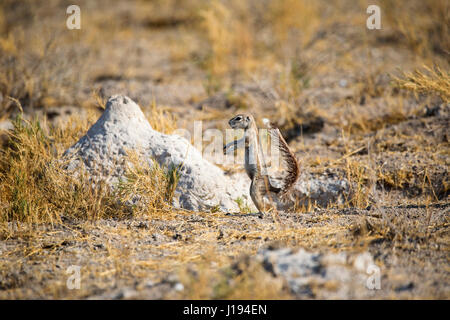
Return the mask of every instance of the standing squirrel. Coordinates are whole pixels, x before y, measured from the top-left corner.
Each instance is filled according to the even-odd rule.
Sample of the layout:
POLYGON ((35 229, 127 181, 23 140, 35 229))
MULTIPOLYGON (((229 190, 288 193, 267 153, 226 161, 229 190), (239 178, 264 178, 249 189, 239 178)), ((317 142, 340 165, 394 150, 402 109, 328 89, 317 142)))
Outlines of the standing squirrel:
POLYGON ((267 204, 263 197, 268 196, 270 200, 274 194, 279 199, 283 198, 291 189, 299 177, 299 166, 295 156, 280 133, 279 129, 275 128, 267 121, 265 122, 268 127, 271 138, 278 142, 278 149, 281 159, 287 167, 287 174, 283 179, 280 187, 274 187, 271 183, 266 169, 259 139, 259 132, 252 114, 239 114, 228 121, 231 128, 244 130, 244 138, 234 141, 224 146, 224 153, 241 147, 245 147, 245 171, 251 180, 250 195, 255 205, 261 214, 268 210, 271 204, 267 204))

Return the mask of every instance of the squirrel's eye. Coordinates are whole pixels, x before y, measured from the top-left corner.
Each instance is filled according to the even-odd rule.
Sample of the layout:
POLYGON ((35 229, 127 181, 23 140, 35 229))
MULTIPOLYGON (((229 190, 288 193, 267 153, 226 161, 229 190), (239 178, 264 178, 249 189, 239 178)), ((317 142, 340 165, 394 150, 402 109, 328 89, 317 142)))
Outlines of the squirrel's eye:
POLYGON ((242 118, 243 117, 239 116, 234 119, 238 121, 242 120, 242 118))

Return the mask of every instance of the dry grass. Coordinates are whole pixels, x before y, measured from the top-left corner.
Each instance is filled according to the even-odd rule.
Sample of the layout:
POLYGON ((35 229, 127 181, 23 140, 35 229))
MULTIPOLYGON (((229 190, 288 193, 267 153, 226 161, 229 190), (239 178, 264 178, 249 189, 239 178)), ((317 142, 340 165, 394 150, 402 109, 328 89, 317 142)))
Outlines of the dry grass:
POLYGON ((152 212, 169 208, 168 203, 172 197, 177 181, 176 170, 165 170, 154 163, 151 168, 131 150, 129 157, 129 167, 124 180, 119 183, 117 190, 112 190, 103 182, 99 181, 94 183, 82 166, 76 173, 65 171, 65 160, 59 160, 66 148, 77 141, 77 135, 87 130, 88 121, 75 120, 65 128, 43 125, 38 121, 28 121, 19 116, 14 123, 14 129, 9 134, 8 144, 1 154, 1 164, 0 173, 2 181, 0 185, 2 209, 1 222, 3 224, 13 221, 27 222, 31 224, 48 222, 53 223, 60 223, 62 216, 93 220, 110 217, 122 217, 130 215, 130 211, 135 215, 148 214, 152 212), (138 194, 144 195, 142 201, 143 205, 137 210, 126 203, 138 194))
POLYGON ((450 73, 438 67, 432 68, 425 66, 423 71, 417 70, 412 73, 404 73, 402 78, 398 78, 394 79, 399 87, 412 92, 417 96, 419 94, 436 94, 446 103, 450 103, 450 73))
POLYGON ((55 33, 49 28, 39 27, 40 37, 34 37, 30 34, 38 30, 29 31, 18 27, 13 31, 0 34, 0 82, 0 93, 4 98, 0 103, 0 117, 6 117, 14 110, 15 104, 5 97, 13 97, 21 102, 23 106, 29 110, 35 108, 55 106, 77 102, 73 99, 74 93, 79 91, 84 82, 82 57, 86 63, 89 55, 81 49, 76 47, 81 45, 74 36, 72 40, 75 46, 71 48, 64 48, 64 40, 61 33, 55 33), (77 72, 72 68, 77 65, 77 72))
POLYGON ((269 1, 265 4, 258 1, 251 1, 245 2, 230 0, 232 1, 212 1, 200 14, 202 21, 202 30, 205 30, 210 50, 207 56, 206 66, 211 76, 220 77, 239 73, 240 76, 248 77, 252 71, 262 66, 273 65, 277 57, 284 59, 288 56, 295 55, 297 50, 306 44, 317 30, 320 22, 319 7, 318 2, 308 0, 296 1, 285 0, 279 1, 269 1), (290 41, 295 47, 279 46, 290 41), (281 48, 289 47, 287 52, 281 48), (265 37, 263 33, 270 35, 265 37), (295 39, 295 43, 291 40, 295 39))
POLYGON ((157 106, 154 99, 149 109, 149 111, 146 115, 149 122, 153 129, 166 134, 170 134, 174 132, 177 128, 177 120, 176 116, 169 111, 165 110, 162 106, 157 106))
POLYGON ((404 43, 418 54, 430 57, 434 55, 448 56, 450 47, 449 27, 450 25, 450 6, 447 0, 433 0, 424 2, 420 1, 411 1, 404 5, 399 6, 397 2, 392 0, 383 0, 381 5, 386 18, 388 27, 396 34, 398 34, 400 41, 404 43))
POLYGON ((188 270, 182 270, 180 273, 180 279, 184 286, 190 289, 181 296, 186 299, 236 299, 240 300, 250 298, 256 300, 272 299, 275 295, 279 299, 291 299, 293 295, 290 295, 282 279, 272 277, 262 266, 247 258, 243 257, 242 261, 229 267, 216 271, 211 271, 210 267, 206 264, 200 264, 197 271, 194 273, 188 270))

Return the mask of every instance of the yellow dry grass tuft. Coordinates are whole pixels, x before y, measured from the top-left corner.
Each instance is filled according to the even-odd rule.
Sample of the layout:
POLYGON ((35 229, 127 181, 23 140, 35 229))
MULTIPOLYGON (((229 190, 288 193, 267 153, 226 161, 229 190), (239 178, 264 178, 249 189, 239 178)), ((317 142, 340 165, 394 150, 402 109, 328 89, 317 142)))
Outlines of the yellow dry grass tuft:
POLYGON ((117 188, 113 190, 102 181, 94 181, 82 166, 75 172, 65 171, 66 161, 61 156, 66 148, 74 143, 79 138, 79 134, 86 131, 90 121, 73 118, 69 119, 68 125, 63 128, 42 123, 36 120, 31 121, 25 120, 19 115, 14 122, 14 129, 8 134, 9 138, 6 147, 0 152, 0 201, 2 208, 0 223, 4 224, 14 220, 27 223, 60 222, 62 216, 92 220, 108 217, 122 217, 130 215, 146 215, 163 210, 168 210, 179 176, 177 168, 161 168, 155 161, 151 167, 131 150, 128 156, 129 165, 124 181, 120 181, 117 188), (143 204, 137 208, 128 202, 138 195, 142 195, 140 200, 143 204))
POLYGON ((62 215, 92 219, 98 218, 116 211, 115 200, 104 184, 99 184, 94 188, 87 174, 81 170, 76 174, 72 174, 64 170, 64 162, 57 159, 62 153, 60 141, 54 140, 67 138, 71 134, 51 129, 45 130, 38 120, 26 121, 19 116, 14 123, 14 129, 10 134, 7 148, 1 152, 1 166, 0 173, 2 182, 0 186, 1 192, 1 201, 4 207, 3 213, 0 218, 0 222, 17 221, 30 223, 59 222, 62 215))
POLYGON ((405 89, 412 92, 417 96, 418 94, 437 95, 446 103, 450 102, 450 73, 437 66, 432 68, 424 66, 424 71, 416 70, 411 73, 403 73, 403 77, 394 79, 398 87, 405 89))
POLYGON ((147 119, 154 130, 167 134, 170 134, 178 128, 177 123, 177 119, 175 115, 161 106, 157 106, 155 100, 153 100, 150 108, 145 108, 150 110, 146 114, 147 119))

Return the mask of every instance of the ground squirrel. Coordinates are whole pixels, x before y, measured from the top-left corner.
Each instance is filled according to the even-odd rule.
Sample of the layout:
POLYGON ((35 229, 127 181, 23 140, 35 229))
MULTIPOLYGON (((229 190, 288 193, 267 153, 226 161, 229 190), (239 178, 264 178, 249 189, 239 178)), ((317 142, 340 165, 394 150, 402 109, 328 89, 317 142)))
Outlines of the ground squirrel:
POLYGON ((271 184, 266 169, 259 139, 259 132, 252 114, 239 114, 228 121, 230 127, 234 129, 244 129, 244 138, 234 141, 224 146, 224 153, 241 147, 245 147, 245 169, 247 174, 251 180, 250 193, 252 199, 259 212, 264 213, 272 204, 265 203, 264 198, 267 195, 272 202, 271 195, 275 195, 281 200, 290 190, 299 177, 299 166, 294 154, 293 154, 279 130, 273 126, 266 120, 265 123, 269 130, 272 140, 278 143, 279 154, 286 167, 286 174, 281 183, 281 187, 276 187, 271 184))

